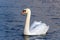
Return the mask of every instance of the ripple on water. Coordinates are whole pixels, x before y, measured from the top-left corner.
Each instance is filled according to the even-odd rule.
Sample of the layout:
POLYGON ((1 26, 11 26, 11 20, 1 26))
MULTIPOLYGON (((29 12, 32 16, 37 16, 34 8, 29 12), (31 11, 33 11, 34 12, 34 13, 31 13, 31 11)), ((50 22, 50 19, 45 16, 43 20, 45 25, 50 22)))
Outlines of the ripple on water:
POLYGON ((53 19, 59 19, 60 21, 60 18, 50 18, 53 19))
POLYGON ((23 25, 17 25, 17 27, 23 27, 23 25))
POLYGON ((38 17, 35 15, 30 15, 33 17, 38 17))
POLYGON ((6 22, 25 22, 23 21, 14 20, 10 19, 12 20, 6 20, 6 22))
POLYGON ((55 25, 56 23, 59 27, 60 26, 60 22, 56 22, 55 25))
POLYGON ((45 16, 54 16, 56 16, 51 14, 50 15, 49 14, 45 16))

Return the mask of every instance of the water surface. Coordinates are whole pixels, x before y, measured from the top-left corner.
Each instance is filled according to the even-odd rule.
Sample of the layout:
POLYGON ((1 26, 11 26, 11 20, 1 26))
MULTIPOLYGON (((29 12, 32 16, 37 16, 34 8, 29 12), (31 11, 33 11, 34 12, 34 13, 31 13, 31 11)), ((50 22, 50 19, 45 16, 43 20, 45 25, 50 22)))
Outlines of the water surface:
MULTIPOLYGON (((40 21, 40 20, 44 23, 45 23, 51 27, 49 29, 47 35, 40 37, 42 36, 33 36, 25 37, 29 39, 28 40, 60 40, 60 0, 0 0, 0 40, 25 40, 25 38, 23 35, 24 25, 26 16, 23 16, 22 17, 21 12, 23 9, 28 7, 32 10, 31 23, 35 20, 40 21)), ((27 40, 27 39, 26 39, 26 40, 27 40)))

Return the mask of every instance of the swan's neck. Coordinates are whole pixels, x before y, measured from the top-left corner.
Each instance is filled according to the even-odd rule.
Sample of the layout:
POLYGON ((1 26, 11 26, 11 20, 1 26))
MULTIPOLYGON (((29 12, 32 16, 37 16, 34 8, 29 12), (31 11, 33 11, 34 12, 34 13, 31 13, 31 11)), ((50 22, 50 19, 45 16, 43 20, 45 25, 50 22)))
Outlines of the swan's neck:
POLYGON ((30 21, 31 12, 30 12, 26 14, 28 15, 27 16, 25 25, 24 34, 29 34, 29 33, 30 21))

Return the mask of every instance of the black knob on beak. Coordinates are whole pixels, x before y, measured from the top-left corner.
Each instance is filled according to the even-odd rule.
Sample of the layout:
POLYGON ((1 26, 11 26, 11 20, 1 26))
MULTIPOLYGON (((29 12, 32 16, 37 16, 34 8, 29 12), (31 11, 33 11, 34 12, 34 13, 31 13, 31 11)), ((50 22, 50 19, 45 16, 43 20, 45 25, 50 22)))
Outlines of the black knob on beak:
POLYGON ((22 15, 26 13, 26 10, 23 10, 21 13, 22 15))

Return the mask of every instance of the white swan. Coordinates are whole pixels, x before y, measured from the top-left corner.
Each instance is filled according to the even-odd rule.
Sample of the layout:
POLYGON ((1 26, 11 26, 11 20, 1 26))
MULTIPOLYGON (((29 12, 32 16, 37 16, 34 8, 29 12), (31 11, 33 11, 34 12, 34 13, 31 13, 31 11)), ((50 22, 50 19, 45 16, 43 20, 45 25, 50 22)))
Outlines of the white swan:
POLYGON ((27 8, 23 10, 22 13, 23 14, 27 14, 26 23, 25 24, 24 35, 42 35, 46 34, 47 30, 48 32, 49 27, 50 26, 48 26, 44 23, 40 22, 42 21, 37 22, 39 21, 34 21, 32 25, 31 26, 30 28, 30 22, 31 10, 28 8, 27 8))

